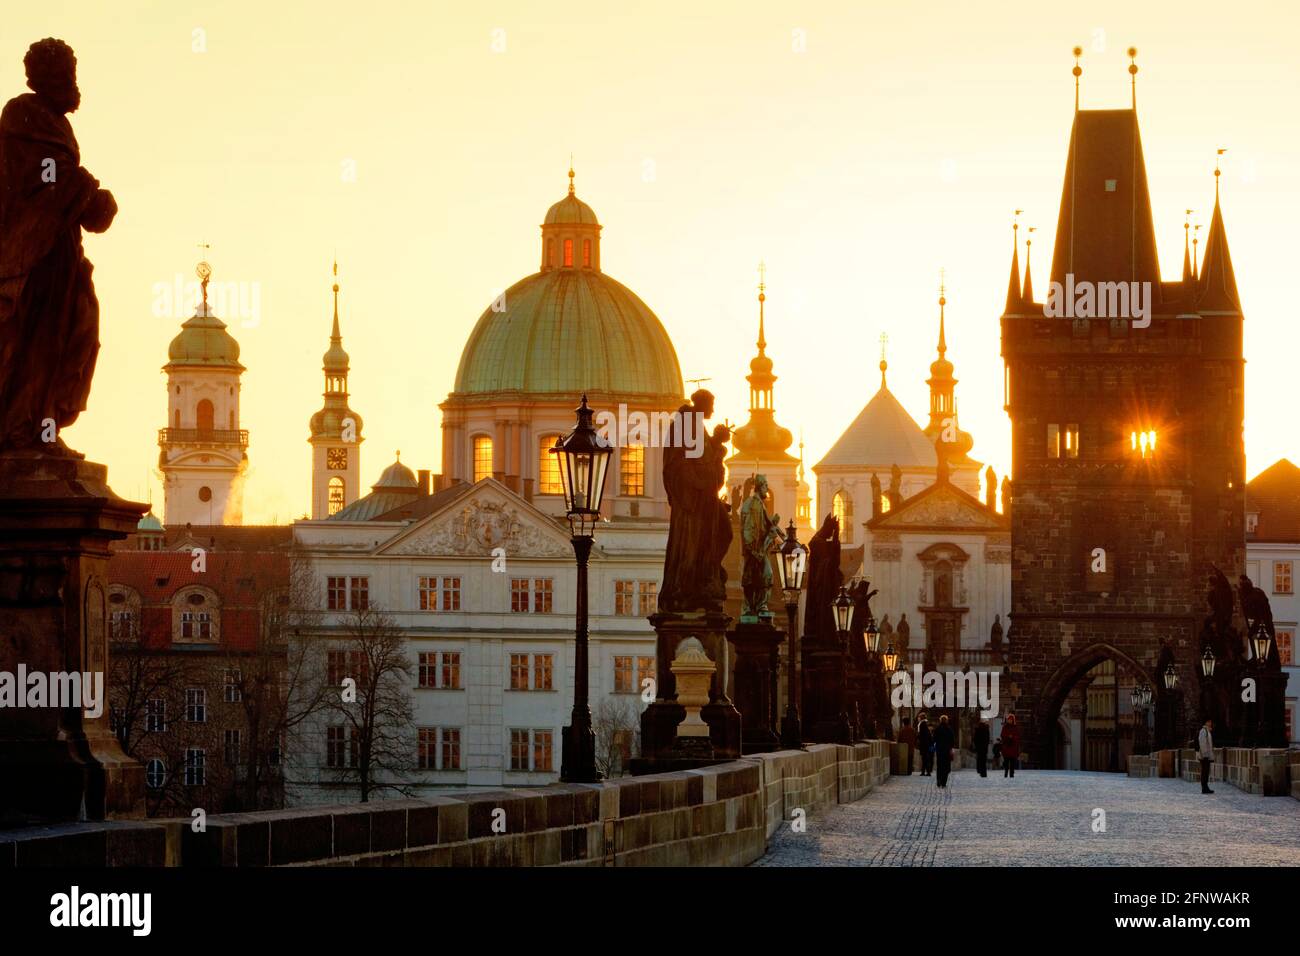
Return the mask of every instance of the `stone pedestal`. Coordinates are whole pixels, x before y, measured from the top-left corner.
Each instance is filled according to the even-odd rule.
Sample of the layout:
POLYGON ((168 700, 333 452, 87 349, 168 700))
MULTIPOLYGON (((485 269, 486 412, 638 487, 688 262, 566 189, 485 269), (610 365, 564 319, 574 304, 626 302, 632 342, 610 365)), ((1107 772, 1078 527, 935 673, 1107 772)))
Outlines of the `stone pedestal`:
POLYGON ((779 648, 785 637, 784 633, 773 626, 769 619, 756 622, 742 622, 727 636, 735 650, 735 682, 736 706, 742 718, 742 749, 745 754, 780 750, 780 739, 771 719, 778 709, 775 695, 778 683, 775 669, 779 664, 779 648))
POLYGON ((708 724, 714 759, 700 761, 706 763, 734 759, 741 755, 741 716, 732 702, 730 682, 732 671, 731 653, 725 632, 732 618, 720 612, 699 611, 695 612, 659 612, 649 619, 657 634, 656 673, 656 700, 646 708, 641 717, 641 757, 632 761, 631 769, 635 775, 682 768, 684 764, 674 753, 678 725, 685 717, 685 709, 677 700, 676 680, 670 668, 679 644, 687 638, 696 638, 717 667, 710 684, 708 704, 701 709, 701 717, 708 724))
POLYGON ((124 754, 109 727, 108 688, 107 566, 109 542, 130 536, 148 506, 119 499, 106 485, 106 467, 76 458, 12 452, 0 454, 0 671, 16 675, 21 664, 28 674, 104 674, 102 712, 96 717, 85 715, 81 706, 0 707, 0 818, 18 821, 95 820, 143 813, 144 777, 142 766, 124 754))
POLYGON ((801 665, 803 742, 851 744, 852 732, 847 711, 845 662, 838 639, 825 640, 805 634, 801 643, 801 665))

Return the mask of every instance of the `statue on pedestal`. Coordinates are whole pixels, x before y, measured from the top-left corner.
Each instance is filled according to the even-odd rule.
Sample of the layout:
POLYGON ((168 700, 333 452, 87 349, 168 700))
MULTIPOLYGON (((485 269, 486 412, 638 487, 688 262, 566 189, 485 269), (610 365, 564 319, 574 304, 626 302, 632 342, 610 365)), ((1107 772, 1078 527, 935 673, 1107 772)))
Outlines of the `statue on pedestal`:
POLYGON ((75 56, 68 44, 49 37, 32 44, 24 59, 29 92, 10 99, 0 114, 0 450, 27 449, 54 455, 81 457, 67 448, 56 432, 74 422, 86 406, 99 347, 99 309, 91 278, 92 266, 83 255, 81 230, 102 233, 110 227, 118 209, 112 195, 81 165, 78 144, 67 116, 80 105, 75 56))
POLYGON ((765 475, 755 475, 752 495, 745 500, 741 510, 741 520, 743 551, 742 586, 744 598, 741 621, 755 621, 762 617, 770 618, 774 615, 768 608, 773 576, 769 554, 776 542, 785 538, 779 524, 779 515, 768 515, 764 502, 768 494, 768 483, 765 475))
POLYGON ((910 627, 905 612, 902 613, 896 630, 897 640, 897 649, 906 664, 906 655, 910 645, 910 627))
POLYGON ((829 639, 835 635, 834 613, 832 605, 843 583, 843 577, 840 569, 841 549, 838 520, 833 513, 827 515, 821 527, 809 542, 809 567, 805 613, 804 633, 823 639, 829 639))
POLYGON ((1003 627, 1000 621, 1000 615, 995 615, 995 619, 991 627, 990 636, 990 649, 995 656, 1001 655, 1004 634, 1003 627))

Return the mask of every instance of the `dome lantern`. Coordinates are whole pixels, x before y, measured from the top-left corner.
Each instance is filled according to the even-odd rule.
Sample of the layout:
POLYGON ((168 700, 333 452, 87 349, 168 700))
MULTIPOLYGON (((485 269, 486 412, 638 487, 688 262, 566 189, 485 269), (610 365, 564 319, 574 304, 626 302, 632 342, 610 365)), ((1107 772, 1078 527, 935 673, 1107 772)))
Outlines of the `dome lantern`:
POLYGON ((601 227, 594 212, 589 205, 576 197, 574 183, 574 171, 571 164, 568 174, 569 178, 568 194, 549 208, 542 225, 541 271, 546 272, 555 269, 576 269, 600 271, 599 236, 601 227))

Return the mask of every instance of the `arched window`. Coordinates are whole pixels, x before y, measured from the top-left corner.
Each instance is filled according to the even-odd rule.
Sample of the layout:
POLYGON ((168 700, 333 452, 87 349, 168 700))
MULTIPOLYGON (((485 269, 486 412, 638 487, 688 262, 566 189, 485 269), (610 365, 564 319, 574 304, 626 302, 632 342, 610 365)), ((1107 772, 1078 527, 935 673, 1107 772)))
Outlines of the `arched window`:
POLYGON ((540 436, 538 443, 539 458, 537 494, 563 494, 564 490, 561 477, 559 455, 550 453, 558 437, 554 434, 540 436))
POLYGON ((212 402, 207 399, 202 399, 197 403, 196 410, 196 427, 202 431, 210 431, 214 429, 214 407, 212 402))
POLYGON ((199 586, 192 586, 178 591, 172 598, 172 640, 177 643, 218 642, 220 638, 220 605, 215 591, 199 586))
POLYGON ((643 496, 645 492, 645 450, 643 445, 628 445, 620 449, 620 494, 630 496, 643 496))
POLYGON ((590 239, 583 239, 583 263, 584 267, 590 268, 592 264, 592 248, 590 239))
POLYGON ((150 758, 146 765, 146 783, 149 788, 154 790, 161 789, 166 779, 166 767, 164 761, 158 758, 150 758))
POLYGON ((834 495, 832 503, 832 512, 839 522, 840 530, 840 539, 843 544, 853 544, 853 501, 845 492, 841 491, 834 495))
POLYGON ((934 571, 934 602, 936 607, 944 608, 952 607, 953 585, 953 569, 951 563, 947 561, 941 561, 936 564, 934 571))
POLYGON ((339 512, 345 505, 345 483, 341 477, 336 476, 329 479, 328 486, 327 515, 333 515, 339 512))
POLYGON ((480 435, 473 438, 473 481, 477 482, 493 474, 493 442, 491 437, 480 435))
POLYGON ((567 237, 564 241, 564 259, 563 263, 565 267, 573 267, 573 240, 567 237))

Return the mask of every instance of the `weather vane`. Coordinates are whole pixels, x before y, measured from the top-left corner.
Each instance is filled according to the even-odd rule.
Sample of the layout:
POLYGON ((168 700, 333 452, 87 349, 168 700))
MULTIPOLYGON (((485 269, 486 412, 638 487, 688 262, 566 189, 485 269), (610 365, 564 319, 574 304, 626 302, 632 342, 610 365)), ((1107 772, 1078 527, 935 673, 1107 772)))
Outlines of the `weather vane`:
MULTIPOLYGON (((207 288, 210 277, 212 273, 212 269, 209 263, 204 258, 196 265, 196 275, 201 281, 203 316, 208 315, 207 292, 207 288)), ((210 249, 210 245, 206 243, 201 243, 197 245, 203 251, 206 257, 206 250, 210 249)))

